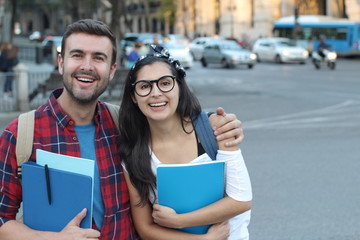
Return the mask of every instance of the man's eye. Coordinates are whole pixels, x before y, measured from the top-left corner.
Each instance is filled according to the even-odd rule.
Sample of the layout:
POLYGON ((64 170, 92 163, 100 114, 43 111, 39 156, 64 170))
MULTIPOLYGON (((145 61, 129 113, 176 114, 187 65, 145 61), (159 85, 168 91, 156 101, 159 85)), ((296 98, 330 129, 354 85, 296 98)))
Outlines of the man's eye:
POLYGON ((94 58, 98 61, 104 61, 104 58, 100 56, 97 56, 94 58))

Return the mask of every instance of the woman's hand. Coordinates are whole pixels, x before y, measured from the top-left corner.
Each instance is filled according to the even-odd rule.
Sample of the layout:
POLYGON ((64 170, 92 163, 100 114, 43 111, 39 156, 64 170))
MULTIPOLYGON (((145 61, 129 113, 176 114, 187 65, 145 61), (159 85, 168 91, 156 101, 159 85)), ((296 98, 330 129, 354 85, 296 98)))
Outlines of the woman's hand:
POLYGON ((158 204, 154 204, 153 207, 152 218, 153 216, 153 221, 159 225, 165 227, 177 229, 175 228, 182 228, 180 224, 179 223, 178 214, 171 208, 163 206, 158 204))
POLYGON ((230 227, 228 221, 223 221, 225 222, 218 223, 211 226, 208 231, 206 235, 205 233, 205 239, 208 240, 225 240, 229 237, 230 231, 230 227))

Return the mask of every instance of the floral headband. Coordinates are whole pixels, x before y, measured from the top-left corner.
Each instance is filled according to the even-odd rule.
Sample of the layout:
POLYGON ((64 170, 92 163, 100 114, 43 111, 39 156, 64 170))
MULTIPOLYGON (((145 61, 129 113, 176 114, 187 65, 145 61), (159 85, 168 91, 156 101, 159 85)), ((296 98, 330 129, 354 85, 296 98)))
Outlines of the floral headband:
POLYGON ((186 73, 184 69, 181 65, 179 61, 171 57, 169 52, 168 49, 165 48, 161 46, 155 45, 150 45, 153 52, 139 58, 136 63, 132 66, 131 70, 133 70, 138 62, 147 57, 156 56, 154 57, 164 58, 173 65, 181 76, 184 77, 186 76, 186 73))

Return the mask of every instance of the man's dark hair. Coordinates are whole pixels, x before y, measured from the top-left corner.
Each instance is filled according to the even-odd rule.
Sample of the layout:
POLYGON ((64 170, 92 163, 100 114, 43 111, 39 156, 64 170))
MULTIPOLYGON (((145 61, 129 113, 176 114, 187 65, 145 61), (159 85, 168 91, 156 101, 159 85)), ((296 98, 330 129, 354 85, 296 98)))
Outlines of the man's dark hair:
POLYGON ((82 19, 67 26, 67 27, 63 35, 63 37, 61 49, 61 56, 64 57, 64 53, 65 49, 66 41, 69 36, 75 33, 84 33, 93 35, 102 36, 108 37, 111 42, 113 46, 112 59, 111 63, 114 64, 116 61, 117 50, 116 47, 116 39, 114 35, 108 26, 104 23, 100 21, 91 19, 82 19))

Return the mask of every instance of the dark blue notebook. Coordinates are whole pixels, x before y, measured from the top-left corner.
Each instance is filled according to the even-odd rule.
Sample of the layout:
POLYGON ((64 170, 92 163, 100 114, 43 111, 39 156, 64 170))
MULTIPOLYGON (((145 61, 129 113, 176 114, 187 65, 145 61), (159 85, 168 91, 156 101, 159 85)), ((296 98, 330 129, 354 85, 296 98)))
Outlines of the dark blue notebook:
POLYGON ((92 178, 89 176, 55 169, 49 168, 49 174, 51 193, 51 204, 49 204, 47 187, 46 183, 45 168, 33 162, 28 161, 22 165, 22 179, 23 201, 23 212, 24 224, 33 229, 44 231, 51 231, 60 232, 82 209, 87 208, 87 214, 79 226, 82 228, 92 228, 92 215, 91 211, 92 207, 92 178))
MULTIPOLYGON (((178 164, 160 164, 157 169, 157 180, 158 200, 159 204, 172 208, 179 214, 193 211, 206 206, 219 200, 224 197, 224 167, 225 163, 221 161, 210 161, 212 162, 200 163, 178 164)), ((206 233, 210 225, 204 225, 202 226, 189 227, 181 229, 179 229, 185 232, 197 234, 202 234, 206 233)))

